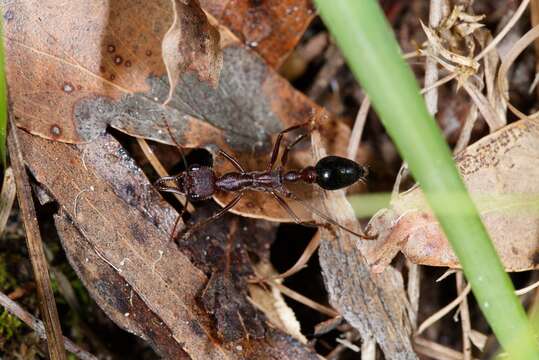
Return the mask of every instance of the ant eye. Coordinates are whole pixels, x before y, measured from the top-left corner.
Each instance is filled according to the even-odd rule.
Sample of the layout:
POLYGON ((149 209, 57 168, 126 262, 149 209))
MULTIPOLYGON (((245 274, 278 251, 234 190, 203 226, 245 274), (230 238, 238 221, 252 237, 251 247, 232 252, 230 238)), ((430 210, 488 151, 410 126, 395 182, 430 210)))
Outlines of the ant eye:
POLYGON ((365 176, 364 168, 352 160, 336 156, 327 156, 319 161, 316 165, 315 170, 316 168, 317 177, 316 181, 319 186, 326 190, 335 190, 350 186, 361 178, 365 176))
POLYGON ((188 170, 191 171, 196 171, 200 170, 200 165, 196 164, 191 164, 193 165, 190 165, 188 170))

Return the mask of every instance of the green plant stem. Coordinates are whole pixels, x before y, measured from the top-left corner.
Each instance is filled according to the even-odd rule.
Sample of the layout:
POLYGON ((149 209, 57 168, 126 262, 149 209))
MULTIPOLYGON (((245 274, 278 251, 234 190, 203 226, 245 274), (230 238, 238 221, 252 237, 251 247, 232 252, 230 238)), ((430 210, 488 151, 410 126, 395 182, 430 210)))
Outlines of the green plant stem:
POLYGON ((465 274, 472 287, 475 296, 484 314, 504 349, 515 359, 539 359, 539 348, 522 306, 513 291, 513 286, 501 263, 453 162, 451 154, 434 119, 429 115, 413 74, 401 56, 397 42, 377 2, 373 0, 315 0, 324 21, 337 41, 354 74, 368 94, 376 111, 402 156, 407 162, 414 177, 419 183, 462 265, 465 274))

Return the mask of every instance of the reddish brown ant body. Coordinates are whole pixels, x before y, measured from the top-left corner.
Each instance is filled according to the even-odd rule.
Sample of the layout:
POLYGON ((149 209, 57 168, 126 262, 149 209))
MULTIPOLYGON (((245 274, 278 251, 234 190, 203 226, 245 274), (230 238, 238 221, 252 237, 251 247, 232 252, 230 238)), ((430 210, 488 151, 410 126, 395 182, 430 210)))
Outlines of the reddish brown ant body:
POLYGON ((194 202, 209 199, 218 191, 238 193, 226 206, 209 218, 195 225, 184 234, 185 237, 196 228, 200 227, 214 220, 223 215, 237 204, 246 190, 266 192, 272 195, 279 204, 291 217, 296 223, 311 226, 325 225, 302 221, 287 204, 285 198, 293 199, 329 223, 366 240, 372 237, 357 233, 339 224, 325 214, 306 204, 286 187, 286 183, 304 182, 310 184, 316 184, 325 190, 333 190, 345 188, 360 180, 364 182, 368 172, 367 168, 351 160, 336 156, 327 156, 318 161, 315 166, 309 166, 299 170, 285 171, 289 150, 308 135, 304 133, 298 137, 285 148, 281 157, 281 165, 274 169, 284 134, 303 127, 310 127, 311 121, 303 124, 292 126, 280 132, 274 145, 270 161, 265 171, 246 171, 236 159, 221 149, 218 153, 225 157, 238 170, 217 176, 211 167, 193 164, 178 175, 162 177, 157 180, 155 184, 160 191, 185 195, 188 201, 194 202))

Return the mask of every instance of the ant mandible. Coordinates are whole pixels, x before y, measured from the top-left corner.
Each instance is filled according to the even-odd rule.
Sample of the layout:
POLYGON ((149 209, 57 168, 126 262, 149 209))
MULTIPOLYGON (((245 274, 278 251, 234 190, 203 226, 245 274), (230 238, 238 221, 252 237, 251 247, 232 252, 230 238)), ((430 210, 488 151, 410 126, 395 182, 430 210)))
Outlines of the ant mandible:
MULTIPOLYGON (((316 184, 325 190, 333 190, 342 189, 351 185, 358 181, 365 181, 368 172, 367 168, 349 159, 337 156, 327 156, 319 160, 314 167, 308 166, 302 169, 287 171, 283 170, 287 163, 289 151, 312 131, 312 121, 292 126, 282 131, 278 135, 272 151, 271 159, 265 171, 246 171, 236 159, 221 149, 217 153, 228 160, 237 170, 218 176, 211 167, 193 164, 177 175, 161 177, 155 182, 155 186, 161 191, 174 193, 186 196, 186 203, 181 212, 186 209, 188 201, 195 202, 209 199, 218 191, 238 193, 232 200, 212 216, 194 225, 183 234, 182 238, 188 237, 194 230, 210 223, 223 215, 235 206, 247 190, 268 192, 289 215, 295 223, 308 226, 323 226, 328 224, 319 224, 308 221, 302 221, 294 212, 286 202, 286 198, 294 200, 327 222, 363 239, 372 239, 373 237, 362 233, 358 233, 343 226, 322 212, 304 202, 286 187, 287 183, 303 182, 309 184, 316 184), (302 134, 284 148, 280 161, 281 165, 275 168, 282 140, 285 134, 301 128, 308 128, 307 133, 302 134)), ((174 143, 181 149, 171 132, 167 122, 167 129, 174 143)), ((180 215, 174 226, 171 237, 175 238, 175 231, 180 215)))

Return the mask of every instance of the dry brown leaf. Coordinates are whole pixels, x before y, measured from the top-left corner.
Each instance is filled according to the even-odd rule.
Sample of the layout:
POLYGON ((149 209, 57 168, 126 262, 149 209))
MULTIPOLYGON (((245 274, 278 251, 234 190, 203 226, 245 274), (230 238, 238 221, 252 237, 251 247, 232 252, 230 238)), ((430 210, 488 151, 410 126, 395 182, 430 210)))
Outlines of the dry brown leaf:
MULTIPOLYGON (((135 0, 120 0, 109 2, 70 1, 60 8, 57 0, 23 2, 7 2, 3 3, 8 85, 18 126, 45 138, 72 143, 81 143, 93 140, 110 126, 134 136, 173 144, 165 126, 165 119, 173 129, 178 142, 187 147, 205 147, 215 155, 217 145, 238 158, 247 169, 263 169, 275 134, 290 125, 304 122, 312 116, 325 120, 325 113, 282 78, 255 53, 241 44, 225 27, 219 27, 219 54, 214 51, 216 28, 209 24, 193 1, 182 7, 182 18, 191 20, 178 23, 184 32, 178 38, 171 35, 180 50, 191 49, 193 44, 205 44, 207 51, 177 58, 171 63, 180 66, 170 100, 166 106, 162 105, 169 93, 168 78, 160 45, 174 18, 170 0, 145 1, 135 0), (203 61, 191 66, 179 63, 179 59, 203 61)), ((288 214, 263 194, 248 194, 233 210, 239 214, 281 221, 290 221, 288 214)), ((327 122, 325 137, 335 144, 341 143, 348 131, 327 122)), ((231 169, 231 165, 219 158, 214 161, 215 172, 221 174, 231 169)), ((310 158, 304 147, 302 157, 304 165, 310 158)), ((222 204, 229 201, 229 197, 221 196, 216 199, 222 204)), ((308 215, 298 209, 299 213, 308 221, 308 215)))
MULTIPOLYGON (((97 302, 116 323, 148 340, 159 353, 168 358, 221 359, 282 357, 292 359, 316 359, 315 355, 287 336, 265 326, 262 315, 250 307, 242 289, 235 291, 245 270, 238 266, 247 251, 240 246, 229 247, 225 238, 236 239, 235 234, 227 232, 233 216, 216 223, 208 232, 193 238, 193 243, 200 241, 207 253, 183 243, 178 247, 167 235, 177 214, 158 194, 122 147, 110 136, 101 136, 88 144, 75 146, 20 133, 28 165, 38 181, 61 206, 56 221, 60 236, 70 262, 97 302), (213 314, 199 304, 212 299, 223 300, 223 295, 230 301, 226 307, 212 306, 213 314), (235 251, 228 257, 221 247, 208 243, 216 243, 235 251), (211 274, 213 281, 227 286, 211 286, 207 274, 211 274), (212 256, 217 263, 212 263, 198 256, 212 256), (237 324, 231 315, 245 318, 237 324)), ((249 233, 255 230, 246 228, 249 233)), ((268 234, 267 230, 258 232, 268 234)))
POLYGON ((314 7, 310 0, 279 0, 263 1, 241 0, 201 0, 201 6, 218 20, 221 25, 229 29, 245 44, 262 56, 268 64, 274 68, 278 68, 299 41, 304 31, 316 15, 314 7))
MULTIPOLYGON (((531 120, 522 120, 509 125, 478 141, 456 156, 455 160, 467 187, 475 203, 507 271, 520 271, 537 268, 539 261, 538 256, 539 220, 539 184, 536 180, 539 176, 539 123, 531 120)), ((433 215, 429 210, 421 190, 416 187, 399 196, 392 204, 373 219, 371 226, 381 236, 376 241, 365 243, 369 251, 365 254, 375 271, 381 271, 400 250, 414 263, 438 266, 459 267, 458 261, 433 215)))
POLYGON ((186 5, 183 0, 172 0, 172 9, 174 16, 172 24, 162 40, 162 55, 167 70, 170 89, 169 97, 167 100, 171 98, 179 80, 187 72, 191 72, 197 75, 200 82, 206 82, 214 88, 218 86, 219 76, 223 61, 220 46, 220 35, 218 30, 213 26, 209 24, 207 17, 195 1, 188 1, 186 5))

